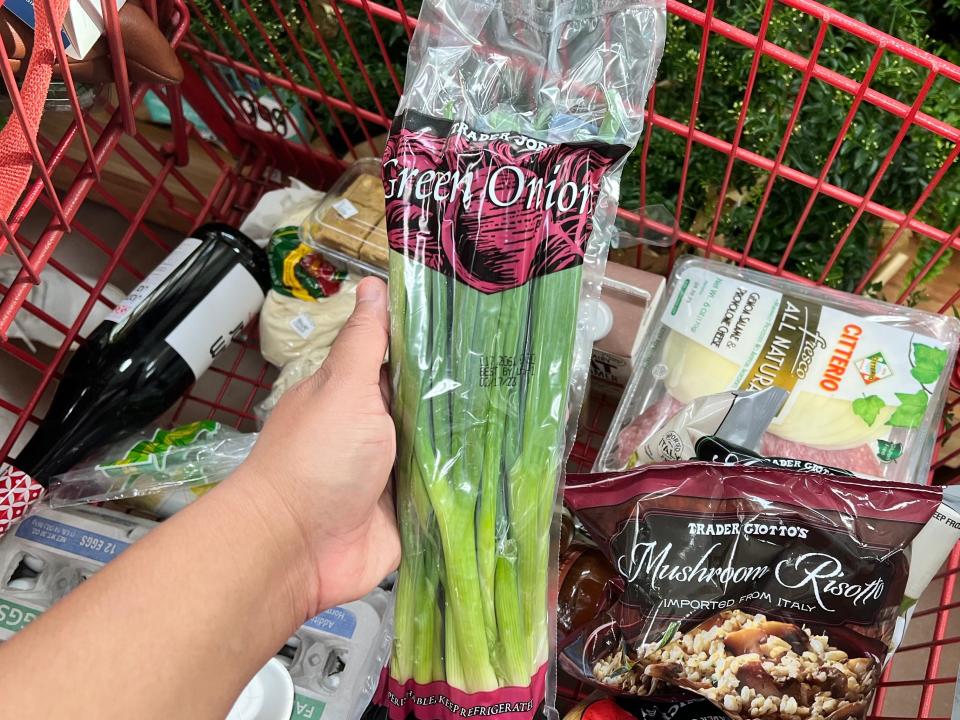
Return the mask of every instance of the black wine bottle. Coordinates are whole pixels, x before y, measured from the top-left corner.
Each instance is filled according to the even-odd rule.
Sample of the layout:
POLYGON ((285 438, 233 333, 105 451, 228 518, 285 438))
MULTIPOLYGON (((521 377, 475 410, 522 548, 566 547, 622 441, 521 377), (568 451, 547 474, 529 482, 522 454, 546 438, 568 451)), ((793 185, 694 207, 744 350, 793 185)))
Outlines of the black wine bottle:
POLYGON ((119 438, 154 420, 172 406, 259 311, 271 282, 266 254, 246 236, 225 224, 208 224, 199 228, 160 264, 99 324, 69 361, 45 418, 13 464, 45 486, 52 476, 67 470, 95 449, 119 438))

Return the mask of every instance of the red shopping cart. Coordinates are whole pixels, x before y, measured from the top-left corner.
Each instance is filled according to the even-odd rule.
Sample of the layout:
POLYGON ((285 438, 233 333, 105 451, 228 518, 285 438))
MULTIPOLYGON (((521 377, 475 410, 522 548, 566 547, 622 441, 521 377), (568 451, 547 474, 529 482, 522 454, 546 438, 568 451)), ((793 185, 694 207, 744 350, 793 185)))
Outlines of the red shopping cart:
MULTIPOLYGON (((16 269, 0 287, 0 459, 14 454, 46 407, 60 367, 75 342, 82 342, 85 319, 98 301, 112 307, 109 285, 130 289, 176 242, 179 234, 208 219, 237 224, 264 192, 295 177, 323 189, 356 157, 378 155, 403 83, 399 51, 415 28, 415 7, 403 0, 231 0, 147 0, 145 7, 184 62, 183 85, 161 88, 129 83, 117 13, 103 5, 115 83, 88 108, 81 85, 62 73, 63 113, 47 112, 36 143, 26 150, 33 175, 8 218, 0 224, 0 251, 16 259, 16 269), (30 293, 55 277, 80 293, 79 309, 66 321, 38 307, 30 293), (145 107, 164 110, 169 131, 138 120, 145 107), (23 324, 41 325, 44 342, 24 340, 23 324)), ((908 238, 925 249, 893 294, 897 302, 910 302, 960 245, 960 227, 929 208, 960 183, 960 119, 932 98, 945 87, 960 87, 960 68, 812 0, 759 1, 748 23, 726 15, 719 3, 667 1, 672 29, 694 38, 682 112, 661 109, 665 85, 650 93, 645 134, 633 183, 639 208, 652 201, 652 179, 671 174, 674 221, 628 207, 621 218, 635 235, 653 232, 677 242, 660 255, 642 247, 619 253, 622 260, 665 269, 679 253, 692 251, 808 282, 836 284, 836 269, 844 267, 844 288, 871 293, 908 238), (723 133, 703 120, 713 108, 711 58, 724 62, 731 52, 748 59, 745 75, 728 78, 739 89, 723 133), (843 107, 840 123, 829 131, 829 142, 803 163, 791 162, 790 145, 804 143, 804 126, 816 121, 807 108, 816 92, 843 107), (853 175, 840 176, 832 170, 871 117, 888 129, 853 175), (906 195, 887 192, 888 172, 918 147, 936 149, 936 158, 917 169, 915 181, 906 195), (808 228, 826 210, 836 218, 829 246, 811 252, 808 228), (894 92, 883 78, 889 67, 910 68, 916 87, 894 92), (776 137, 762 146, 756 142, 755 118, 766 114, 777 117, 776 137), (730 218, 742 217, 742 170, 753 170, 748 217, 735 227, 730 218), (770 68, 787 69, 792 82, 771 99, 770 68), (785 20, 796 25, 803 42, 786 42, 770 29, 785 20), (774 220, 782 237, 773 251, 767 241, 774 220), (864 226, 876 229, 872 243, 861 243, 864 226), (842 38, 840 55, 823 50, 842 38), (666 137, 673 155, 656 154, 666 137), (802 198, 796 207, 782 200, 789 195, 802 198), (697 171, 712 168, 709 183, 697 171)), ((873 712, 878 718, 948 717, 960 652, 960 592, 955 593, 960 547, 923 600, 904 645, 884 677, 873 712)), ((268 393, 273 377, 252 335, 231 347, 175 407, 169 420, 213 418, 250 430, 254 424, 253 406, 268 393)), ((610 400, 594 399, 587 407, 570 465, 589 467, 612 413, 610 400)), ((5 50, 0 58, 11 122, 29 123, 15 72, 5 50)), ((955 312, 960 287, 944 273, 930 302, 941 312, 955 312)), ((959 450, 942 451, 933 468, 941 481, 960 477, 950 466, 959 450)), ((948 444, 958 427, 944 422, 939 441, 948 444)), ((563 683, 560 693, 573 700, 582 689, 563 683)), ((57 59, 65 61, 58 33, 53 33, 57 59)), ((948 401, 948 419, 960 402, 955 392, 948 401)))

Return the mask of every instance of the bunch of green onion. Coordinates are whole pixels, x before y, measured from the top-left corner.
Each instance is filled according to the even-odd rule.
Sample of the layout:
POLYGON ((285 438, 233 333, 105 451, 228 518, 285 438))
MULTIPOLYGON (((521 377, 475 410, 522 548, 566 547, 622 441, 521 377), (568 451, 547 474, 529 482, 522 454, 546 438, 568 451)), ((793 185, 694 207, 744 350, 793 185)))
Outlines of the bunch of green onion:
MULTIPOLYGON (((427 232, 446 232, 441 254, 450 264, 469 262, 473 251, 488 254, 461 277, 488 278, 497 271, 489 255, 509 243, 509 267, 542 268, 551 248, 537 244, 574 241, 592 251, 613 224, 623 160, 639 139, 646 97, 661 50, 665 14, 661 0, 609 4, 582 23, 580 5, 545 4, 549 21, 543 28, 515 17, 498 3, 478 5, 459 19, 456 5, 424 2, 414 44, 423 55, 412 61, 391 138, 404 123, 402 113, 458 119, 479 132, 512 132, 552 144, 607 144, 603 173, 589 211, 595 226, 583 222, 571 236, 554 239, 551 226, 560 222, 544 212, 539 228, 548 230, 546 240, 506 236, 512 223, 503 208, 470 208, 470 225, 450 227, 459 217, 388 204, 389 231, 406 230, 407 251, 390 250, 391 362, 397 437, 396 498, 403 555, 396 590, 394 651, 390 671, 394 682, 426 684, 438 681, 469 693, 528 686, 550 657, 551 535, 569 420, 575 417, 570 397, 583 266, 556 263, 563 268, 489 294, 427 266, 424 243, 442 243, 427 232), (508 33, 517 58, 490 51, 508 33), (522 38, 512 36, 515 20, 530 32, 522 38), (520 242, 526 243, 527 258, 513 257, 520 242), (487 223, 495 238, 479 238, 487 223), (597 238, 574 237, 595 230, 597 238)), ((455 161, 472 162, 486 151, 480 144, 455 161)), ((432 139, 424 145, 427 155, 438 151, 432 139)))
POLYGON ((425 683, 441 680, 468 693, 528 684, 548 658, 548 579, 553 515, 558 478, 564 454, 567 407, 582 271, 578 266, 536 278, 519 287, 487 295, 392 250, 390 264, 392 331, 390 352, 394 370, 394 412, 398 430, 397 502, 403 552, 396 597, 395 638, 391 672, 396 681, 425 683), (519 364, 511 373, 516 381, 501 382, 501 358, 519 364))

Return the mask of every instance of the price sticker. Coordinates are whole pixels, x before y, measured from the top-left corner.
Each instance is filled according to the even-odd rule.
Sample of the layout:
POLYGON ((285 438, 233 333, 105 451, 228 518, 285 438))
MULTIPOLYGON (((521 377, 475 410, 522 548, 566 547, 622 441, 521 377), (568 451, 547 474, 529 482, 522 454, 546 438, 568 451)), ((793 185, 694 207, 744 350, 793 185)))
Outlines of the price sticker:
POLYGON ((349 200, 344 197, 333 204, 333 208, 344 220, 349 219, 358 214, 358 210, 354 204, 349 200))
POLYGON ((316 327, 310 317, 301 313, 294 317, 290 322, 290 326, 302 339, 306 340, 312 334, 316 327))

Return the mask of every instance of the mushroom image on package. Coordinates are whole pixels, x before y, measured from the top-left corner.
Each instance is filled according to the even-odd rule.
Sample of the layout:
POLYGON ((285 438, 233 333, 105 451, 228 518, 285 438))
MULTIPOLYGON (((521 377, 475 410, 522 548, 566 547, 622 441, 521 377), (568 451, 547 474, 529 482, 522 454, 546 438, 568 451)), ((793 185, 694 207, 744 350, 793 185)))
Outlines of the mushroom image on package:
POLYGON ((594 469, 603 471, 633 467, 645 458, 642 449, 667 421, 703 397, 732 390, 747 391, 779 388, 788 394, 760 441, 759 454, 835 467, 863 476, 905 482, 922 482, 931 460, 935 436, 932 430, 940 418, 956 357, 960 320, 766 275, 718 262, 689 257, 678 261, 659 312, 659 327, 621 402, 594 469))
POLYGON ((946 496, 941 488, 738 465, 685 463, 677 465, 649 465, 633 471, 569 477, 565 499, 617 572, 614 590, 596 618, 567 637, 559 655, 565 670, 601 688, 628 695, 669 698, 679 687, 707 698, 734 718, 833 720, 866 715, 882 669, 900 641, 914 601, 952 548, 957 534, 941 532, 945 522, 955 517, 956 495, 946 496))
POLYGON ((398 432, 396 495, 403 554, 397 582, 394 652, 380 698, 394 718, 434 719, 459 717, 532 718, 542 704, 554 716, 551 669, 557 546, 551 534, 562 470, 588 370, 591 343, 581 318, 581 298, 597 296, 617 204, 620 171, 641 132, 646 98, 662 48, 666 14, 662 0, 613 0, 605 2, 501 0, 430 0, 423 5, 409 53, 405 88, 382 159, 389 257, 393 410, 398 432))

